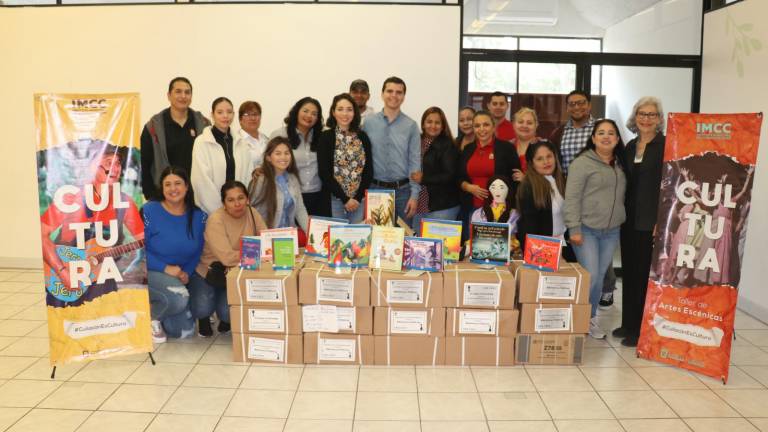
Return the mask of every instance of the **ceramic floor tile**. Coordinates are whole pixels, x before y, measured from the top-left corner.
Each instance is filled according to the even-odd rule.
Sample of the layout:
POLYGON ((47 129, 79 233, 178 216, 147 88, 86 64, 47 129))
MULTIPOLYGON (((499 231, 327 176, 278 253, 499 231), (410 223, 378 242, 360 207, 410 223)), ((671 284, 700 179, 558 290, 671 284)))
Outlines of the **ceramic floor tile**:
POLYGON ((216 426, 219 416, 194 415, 158 414, 145 432, 212 432, 216 426))
POLYGON ((352 428, 352 420, 315 420, 293 419, 288 419, 285 426, 284 432, 333 432, 350 431, 352 428))
MULTIPOLYGON (((697 378, 708 387, 715 390, 728 389, 746 388, 765 389, 764 385, 741 369, 753 367, 751 366, 743 366, 740 368, 732 365, 729 369, 729 374, 727 384, 724 386, 721 380, 701 375, 696 375, 697 378)), ((768 372, 768 366, 756 366, 756 368, 763 368, 768 372)))
POLYGON ((262 366, 254 364, 250 366, 243 379, 240 388, 268 390, 287 390, 296 391, 304 369, 302 368, 275 366, 262 366))
POLYGON ((505 392, 501 393, 479 393, 487 420, 549 420, 550 417, 538 393, 534 392, 505 392))
POLYGON ((30 322, 41 324, 37 328, 26 335, 27 337, 42 338, 46 338, 49 336, 49 332, 47 323, 42 323, 38 321, 32 321, 30 322))
POLYGON ((419 404, 422 421, 466 421, 485 420, 482 406, 479 397, 477 393, 419 393, 419 404))
POLYGON ((635 420, 620 420, 621 424, 627 432, 646 432, 650 431, 657 432, 691 432, 691 430, 681 419, 637 419, 635 420))
POLYGON ((113 432, 143 432, 153 419, 155 414, 120 412, 98 411, 92 414, 77 430, 77 432, 102 432, 106 431, 113 432))
POLYGON ((242 362, 234 362, 233 359, 232 346, 230 345, 212 344, 200 359, 199 363, 204 364, 212 364, 235 365, 242 365, 242 362))
POLYGON ((7 319, 12 317, 23 311, 26 308, 22 306, 16 306, 0 304, 0 319, 7 319))
POLYGON ((123 383, 141 364, 137 362, 115 361, 96 360, 91 362, 84 367, 76 374, 72 377, 72 381, 102 382, 111 383, 123 383))
POLYGON ((353 427, 353 432, 389 432, 393 431, 402 432, 421 432, 421 426, 419 421, 361 421, 355 420, 353 427))
POLYGON ((624 430, 618 421, 614 420, 556 420, 555 423, 559 432, 624 432, 624 430))
POLYGON ((17 314, 13 315, 13 319, 26 320, 47 321, 47 310, 45 305, 33 305, 23 309, 19 312, 17 314))
POLYGON ((43 409, 34 409, 28 413, 10 428, 7 432, 43 432, 47 431, 66 432, 73 432, 82 424, 91 413, 91 411, 69 410, 43 409))
POLYGON ((11 380, 0 386, 0 406, 5 407, 34 407, 41 401, 58 388, 62 383, 55 381, 11 380))
POLYGON ((285 419, 264 419, 254 418, 232 417, 222 417, 215 429, 215 432, 252 432, 256 431, 261 432, 282 432, 285 423, 285 419))
POLYGON ((292 391, 268 390, 261 390, 239 389, 236 392, 225 412, 225 416, 272 418, 284 419, 288 417, 295 393, 292 391))
POLYGON ((419 406, 416 393, 391 393, 369 392, 359 392, 357 397, 354 420, 419 420, 419 406))
POLYGON ((315 420, 353 420, 356 392, 297 392, 288 418, 296 419, 315 420))
POLYGON ((5 320, 0 323, 0 336, 23 336, 27 335, 37 328, 41 327, 45 328, 47 333, 47 324, 36 321, 14 320, 5 320))
POLYGON ((9 379, 14 377, 40 359, 33 357, 0 357, 0 379, 9 379))
POLYGON ((42 273, 38 272, 32 273, 23 272, 25 273, 20 273, 8 279, 8 281, 18 282, 33 283, 38 283, 42 286, 44 281, 42 273))
POLYGON ((4 348, 0 353, 3 356, 15 356, 38 357, 48 356, 49 350, 49 341, 45 339, 24 337, 17 340, 4 348))
POLYGON ((735 411, 725 402, 710 390, 659 390, 658 393, 673 410, 681 417, 689 417, 693 418, 708 417, 736 417, 740 415, 735 411))
POLYGON ((753 330, 746 329, 737 331, 737 341, 739 337, 740 338, 745 339, 754 345, 763 347, 768 346, 768 328, 765 329, 753 330))
POLYGON ((417 392, 416 375, 415 368, 372 368, 362 367, 359 373, 358 391, 363 392, 371 391, 378 392, 417 392))
MULTIPOLYGON (((738 368, 759 382, 764 386, 768 387, 768 366, 740 366, 738 368)), ((731 367, 731 372, 736 368, 731 367)), ((730 376, 729 378, 729 384, 730 382, 730 376)))
POLYGON ((725 400, 730 405, 738 411, 743 417, 768 417, 768 390, 762 390, 739 389, 735 390, 715 390, 715 393, 725 400))
POLYGON ((584 353, 582 366, 583 368, 590 367, 629 367, 629 365, 613 348, 585 348, 584 353))
POLYGON ((301 378, 298 390, 301 391, 356 391, 357 387, 359 368, 341 368, 306 368, 301 378))
POLYGON ((25 293, 16 293, 9 296, 3 299, 3 304, 10 305, 24 306, 27 307, 35 304, 46 297, 44 295, 42 292, 37 294, 25 293))
POLYGON ((666 365, 656 362, 637 357, 636 350, 635 348, 619 347, 621 348, 615 348, 619 354, 630 366, 635 368, 656 367, 665 367, 666 365))
POLYGON ((759 432, 759 430, 747 420, 742 418, 693 418, 689 419, 683 419, 694 432, 719 432, 723 431, 734 432, 759 432))
POLYGON ((419 392, 475 392, 477 391, 471 370, 468 368, 417 368, 416 373, 417 383, 419 392))
POLYGON ((171 397, 162 409, 161 413, 178 414, 209 415, 222 415, 233 396, 235 391, 234 389, 201 388, 199 387, 179 387, 177 391, 171 397))
POLYGON ((24 416, 29 410, 29 408, 0 408, 0 430, 5 430, 12 425, 18 420, 24 416))
POLYGON ((0 275, 0 293, 14 293, 18 292, 23 288, 29 285, 28 283, 24 282, 17 282, 2 280, 2 275, 0 275))
POLYGON ((525 369, 523 368, 486 368, 472 367, 472 372, 477 388, 479 392, 530 392, 536 390, 525 369))
POLYGON ((768 418, 749 418, 748 420, 754 425, 762 432, 768 432, 768 418))
POLYGON ((421 428, 422 432, 488 432, 489 430, 486 422, 482 421, 453 421, 449 422, 439 421, 423 421, 421 424, 421 428))
MULTIPOLYGON (((17 379, 46 380, 50 380, 52 369, 48 357, 41 358, 35 358, 35 362, 29 367, 16 376, 17 379)), ((57 366, 54 379, 57 381, 67 381, 88 364, 87 362, 74 362, 65 365, 57 366)))
MULTIPOLYGON (((209 347, 207 344, 177 343, 165 343, 155 350, 153 354, 157 362, 168 363, 197 363, 209 347)), ((231 347, 230 349, 230 361, 231 357, 231 347)))
POLYGON ((132 384, 176 385, 179 385, 183 382, 194 366, 190 364, 170 363, 158 363, 154 365, 148 362, 141 364, 125 382, 132 384))
POLYGON ((601 419, 613 419, 614 417, 603 402, 595 392, 540 392, 543 401, 553 419, 558 420, 601 419))
POLYGON ((182 386, 196 387, 238 388, 248 368, 247 365, 236 366, 222 365, 209 365, 197 364, 194 368, 184 382, 182 386))
POLYGON ((583 368, 582 372, 594 388, 599 391, 614 390, 650 390, 650 388, 642 378, 631 368, 583 368))
POLYGON ((490 432, 557 432, 554 423, 551 421, 489 421, 490 432))
POLYGON ((689 371, 668 366, 663 367, 639 368, 634 369, 653 389, 703 389, 707 387, 689 371))
POLYGON ((41 408, 73 409, 96 410, 117 388, 118 384, 100 383, 72 382, 65 382, 37 406, 41 408))
POLYGON ((566 369, 547 369, 528 369, 528 373, 535 386, 538 391, 587 391, 593 389, 582 373, 578 368, 566 369))
POLYGON ((768 366, 768 353, 758 347, 752 346, 748 347, 744 346, 733 346, 731 353, 731 363, 738 366, 768 366))
POLYGON ((678 418, 673 410, 653 391, 603 391, 599 392, 600 396, 612 412, 616 418, 621 419, 662 418, 678 418))
MULTIPOLYGON (((736 313, 734 327, 736 330, 760 329, 768 329, 768 325, 744 313, 736 313)), ((737 330, 737 338, 739 333, 737 330)))
POLYGON ((112 411, 119 411, 142 412, 154 413, 158 412, 174 393, 176 390, 176 386, 141 385, 133 384, 122 384, 100 408, 101 410, 112 411))

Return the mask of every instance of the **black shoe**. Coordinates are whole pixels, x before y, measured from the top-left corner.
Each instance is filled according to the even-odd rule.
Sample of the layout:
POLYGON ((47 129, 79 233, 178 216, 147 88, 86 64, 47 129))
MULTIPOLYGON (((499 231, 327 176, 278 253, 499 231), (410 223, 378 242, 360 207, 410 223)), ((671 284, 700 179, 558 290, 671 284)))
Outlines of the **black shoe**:
POLYGON ((627 336, 621 341, 621 345, 628 347, 635 347, 637 346, 639 337, 637 336, 627 336))
POLYGON ((627 330, 623 327, 618 327, 611 332, 612 336, 616 338, 623 338, 627 336, 627 330))
POLYGON ((229 322, 220 321, 217 329, 219 334, 225 334, 231 331, 231 326, 229 322))
POLYGON ((602 309, 606 309, 610 308, 613 304, 614 300, 613 297, 613 292, 606 292, 608 293, 603 293, 600 300, 599 301, 599 307, 602 309))
POLYGON ((213 336, 213 330, 211 326, 210 319, 209 317, 205 317, 207 318, 198 319, 198 336, 207 338, 213 336))

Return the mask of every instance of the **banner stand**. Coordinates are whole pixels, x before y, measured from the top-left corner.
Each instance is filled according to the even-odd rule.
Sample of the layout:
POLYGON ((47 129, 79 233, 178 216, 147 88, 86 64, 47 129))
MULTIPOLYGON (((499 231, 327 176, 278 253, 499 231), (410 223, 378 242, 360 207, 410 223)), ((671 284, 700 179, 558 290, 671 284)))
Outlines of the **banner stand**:
MULTIPOLYGON (((50 379, 53 380, 55 379, 55 375, 57 367, 58 366, 53 366, 52 369, 51 376, 50 374, 50 379)), ((151 352, 149 352, 148 355, 150 359, 152 365, 155 366, 156 364, 156 362, 151 352)))

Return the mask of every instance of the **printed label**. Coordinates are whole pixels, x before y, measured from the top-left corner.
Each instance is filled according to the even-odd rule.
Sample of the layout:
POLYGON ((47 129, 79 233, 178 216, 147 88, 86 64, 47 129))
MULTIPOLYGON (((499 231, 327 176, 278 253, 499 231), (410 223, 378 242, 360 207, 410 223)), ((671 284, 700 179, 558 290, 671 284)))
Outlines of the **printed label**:
POLYGON ((499 305, 500 287, 500 283, 476 283, 468 282, 464 284, 463 295, 463 306, 488 306, 495 307, 499 305))
POLYGON ((543 275, 539 277, 538 290, 538 299, 565 299, 572 300, 575 298, 577 282, 577 277, 559 276, 545 276, 543 275))
POLYGON ((420 304, 424 302, 424 282, 421 280, 387 280, 387 303, 405 303, 420 304))
POLYGON ((250 359, 279 362, 284 362, 285 348, 285 341, 281 339, 269 339, 265 338, 249 337, 248 346, 248 358, 250 359))
POLYGON ((459 311, 459 333, 473 334, 494 335, 496 334, 496 312, 461 311, 459 311))
POLYGON ((328 305, 308 305, 302 307, 303 329, 304 332, 329 332, 334 333, 338 332, 338 325, 337 310, 336 306, 328 305))
POLYGON ((328 301, 352 303, 354 298, 354 285, 352 279, 320 278, 318 280, 318 288, 317 301, 328 301))
POLYGON ((246 279, 246 298, 248 302, 264 302, 281 303, 283 302, 282 291, 282 281, 279 279, 246 279))
POLYGON ((535 332, 560 331, 571 331, 571 308, 549 308, 547 309, 535 309, 535 332))
POLYGON ((248 330, 254 332, 285 332, 285 314, 283 310, 261 309, 248 309, 248 330))
POLYGON ((354 307, 337 307, 336 310, 337 315, 337 319, 338 331, 352 332, 353 334, 356 330, 356 312, 354 307))
POLYGON ((326 339, 320 338, 318 344, 318 360, 323 361, 343 361, 354 362, 356 355, 356 339, 326 339))
POLYGON ((400 311, 390 310, 390 334, 427 334, 427 311, 400 311))

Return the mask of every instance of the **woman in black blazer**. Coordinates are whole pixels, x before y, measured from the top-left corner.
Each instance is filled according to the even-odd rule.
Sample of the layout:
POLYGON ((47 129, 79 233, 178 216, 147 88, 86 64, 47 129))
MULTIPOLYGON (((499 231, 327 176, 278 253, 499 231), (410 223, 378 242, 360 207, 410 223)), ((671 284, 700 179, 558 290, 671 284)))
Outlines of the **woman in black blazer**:
POLYGON ((334 97, 327 122, 328 129, 320 134, 317 153, 318 165, 318 173, 322 181, 324 190, 330 192, 332 217, 345 219, 352 223, 362 223, 364 216, 364 197, 373 177, 373 163, 370 139, 360 128, 360 113, 357 105, 349 94, 343 93, 334 97))
POLYGON ((627 217, 621 229, 621 251, 623 278, 622 313, 622 326, 613 331, 614 337, 623 337, 622 345, 633 347, 637 345, 640 331, 650 269, 653 244, 653 234, 656 223, 665 143, 663 110, 660 100, 654 97, 642 97, 635 105, 627 123, 627 128, 638 135, 625 147, 625 163, 627 178, 627 186, 625 202, 627 217))
POLYGON ((454 143, 452 135, 444 113, 440 108, 434 106, 427 109, 422 116, 421 125, 422 172, 412 174, 411 179, 421 184, 422 188, 417 201, 417 211, 413 221, 413 230, 420 232, 420 220, 425 218, 448 220, 456 220, 459 210, 459 196, 456 181, 456 175, 459 153, 454 143))

